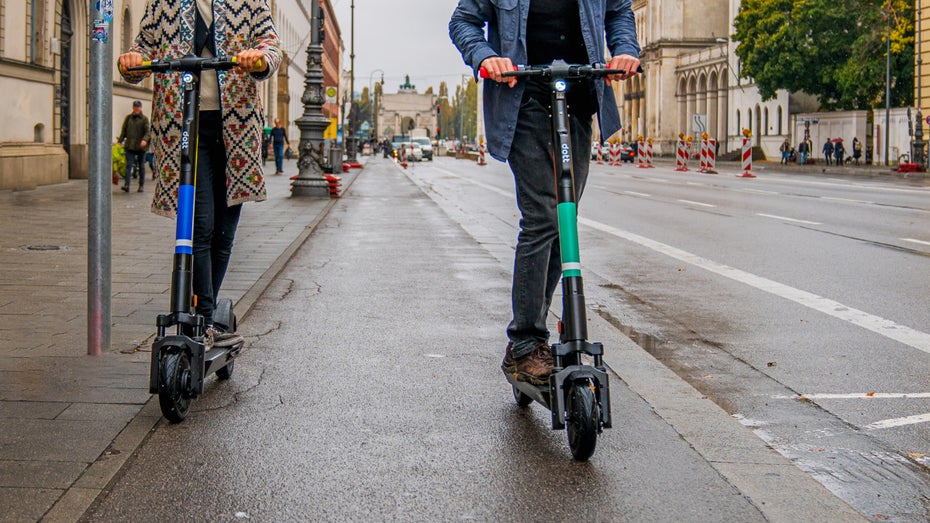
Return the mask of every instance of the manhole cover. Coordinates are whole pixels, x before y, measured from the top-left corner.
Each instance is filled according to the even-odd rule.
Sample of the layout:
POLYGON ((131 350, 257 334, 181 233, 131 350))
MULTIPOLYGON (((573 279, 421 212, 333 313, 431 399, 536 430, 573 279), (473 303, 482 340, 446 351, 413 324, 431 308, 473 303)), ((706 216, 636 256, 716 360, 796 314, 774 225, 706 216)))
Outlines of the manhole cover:
POLYGON ((20 248, 28 251, 62 251, 69 250, 69 248, 65 246, 49 245, 28 245, 20 248))

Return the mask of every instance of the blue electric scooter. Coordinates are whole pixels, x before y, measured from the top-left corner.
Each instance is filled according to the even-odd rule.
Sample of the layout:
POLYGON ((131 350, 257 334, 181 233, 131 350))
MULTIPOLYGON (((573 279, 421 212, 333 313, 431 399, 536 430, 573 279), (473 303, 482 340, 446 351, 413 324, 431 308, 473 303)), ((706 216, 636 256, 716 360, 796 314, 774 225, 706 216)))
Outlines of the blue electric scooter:
MULTIPOLYGON (((196 298, 193 293, 193 223, 195 200, 196 160, 199 114, 200 75, 203 70, 229 70, 236 66, 236 60, 189 56, 178 59, 146 62, 130 71, 182 74, 183 88, 183 117, 181 139, 181 163, 175 248, 170 293, 170 313, 157 315, 157 333, 152 349, 149 386, 150 393, 158 395, 161 412, 172 424, 184 420, 188 414, 192 400, 203 394, 204 378, 215 372, 219 379, 226 380, 232 376, 235 360, 244 345, 244 341, 231 346, 213 347, 206 335, 205 317, 196 313, 196 298)), ((214 324, 229 332, 236 332, 237 322, 231 299, 219 299, 214 314, 214 324)))

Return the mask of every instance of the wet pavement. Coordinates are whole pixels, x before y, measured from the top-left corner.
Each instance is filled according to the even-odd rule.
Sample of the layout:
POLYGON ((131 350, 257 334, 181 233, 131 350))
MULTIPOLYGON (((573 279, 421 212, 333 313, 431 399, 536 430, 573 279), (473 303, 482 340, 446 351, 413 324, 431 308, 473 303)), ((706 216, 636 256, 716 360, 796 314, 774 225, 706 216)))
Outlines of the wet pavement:
POLYGON ((604 342, 611 378, 614 427, 602 434, 590 463, 572 462, 564 431, 551 431, 548 414, 539 406, 518 408, 499 369, 504 326, 509 318, 509 275, 493 252, 506 247, 478 242, 418 188, 417 170, 435 168, 427 162, 403 171, 390 162, 371 158, 352 185, 260 297, 239 326, 248 343, 230 382, 210 381, 185 423, 160 423, 84 517, 88 521, 234 520, 279 521, 283 520, 656 521, 854 521, 862 517, 597 315, 589 314, 591 339, 604 342))

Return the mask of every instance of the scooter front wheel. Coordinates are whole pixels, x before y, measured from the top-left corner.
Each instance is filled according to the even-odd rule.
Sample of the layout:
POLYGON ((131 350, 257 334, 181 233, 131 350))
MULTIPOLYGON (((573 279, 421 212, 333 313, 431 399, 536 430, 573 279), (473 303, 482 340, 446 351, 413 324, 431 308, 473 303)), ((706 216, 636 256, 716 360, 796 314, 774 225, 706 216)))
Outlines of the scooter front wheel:
POLYGON ((574 459, 578 461, 586 461, 593 455, 596 445, 599 428, 599 408, 589 381, 580 381, 572 385, 570 390, 567 404, 568 408, 567 433, 569 445, 574 459))
POLYGON ((164 351, 160 360, 158 373, 159 379, 158 390, 159 402, 162 414, 170 423, 177 423, 184 420, 188 413, 192 399, 190 394, 191 380, 191 368, 189 355, 184 350, 164 351))

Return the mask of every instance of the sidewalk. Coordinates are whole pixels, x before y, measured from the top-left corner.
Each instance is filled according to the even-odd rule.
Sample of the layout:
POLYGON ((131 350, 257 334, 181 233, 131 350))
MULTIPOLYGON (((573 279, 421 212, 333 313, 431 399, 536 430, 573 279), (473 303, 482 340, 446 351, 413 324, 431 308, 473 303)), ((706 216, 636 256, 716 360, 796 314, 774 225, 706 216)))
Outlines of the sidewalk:
MULTIPOLYGON (((154 319, 167 308, 175 222, 149 212, 154 181, 146 180, 145 192, 122 192, 117 185, 112 185, 112 319, 111 350, 98 357, 87 357, 87 181, 76 180, 26 191, 0 191, 0 287, 0 521, 76 521, 161 418, 156 399, 148 393, 149 347, 154 336, 154 319)), ((296 162, 286 162, 286 175, 274 176, 271 161, 266 167, 269 201, 245 204, 229 269, 222 294, 235 302, 236 315, 243 319, 261 294, 337 200, 290 198, 290 175, 297 173, 296 162)), ((342 174, 344 191, 357 174, 342 174)))

